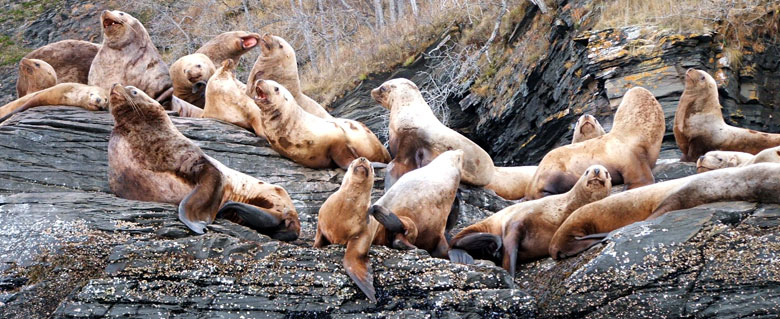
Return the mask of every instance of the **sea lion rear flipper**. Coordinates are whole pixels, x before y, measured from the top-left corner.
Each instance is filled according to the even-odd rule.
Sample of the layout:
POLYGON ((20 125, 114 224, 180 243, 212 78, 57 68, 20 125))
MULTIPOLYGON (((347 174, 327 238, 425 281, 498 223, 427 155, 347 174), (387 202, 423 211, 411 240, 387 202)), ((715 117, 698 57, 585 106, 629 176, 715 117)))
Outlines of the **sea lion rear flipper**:
POLYGON ((217 216, 222 217, 257 230, 258 229, 276 228, 282 221, 275 216, 252 205, 233 201, 227 201, 219 210, 217 216))
POLYGON ((474 264, 474 260, 472 256, 466 251, 462 249, 458 249, 456 248, 454 249, 450 249, 448 252, 449 257, 451 262, 455 263, 466 264, 474 264))
POLYGON ((512 225, 509 230, 505 235, 503 239, 503 256, 502 265, 504 269, 508 271, 510 275, 514 278, 517 261, 517 255, 518 245, 522 239, 524 231, 521 231, 525 228, 521 225, 512 225))
POLYGON ((379 205, 373 205, 368 209, 368 214, 372 216, 389 231, 395 233, 406 233, 403 225, 399 218, 391 211, 384 207, 379 205))
POLYGON ((199 234, 203 234, 207 225, 213 221, 217 214, 224 190, 223 177, 221 173, 214 166, 209 164, 204 166, 199 182, 194 188, 180 203, 178 207, 178 216, 180 220, 192 230, 199 234))
POLYGON ((472 254, 475 253, 479 257, 483 257, 498 258, 503 245, 502 238, 499 236, 491 233, 483 232, 476 232, 464 236, 454 241, 451 246, 458 249, 462 249, 472 254))
POLYGON ((371 236, 368 235, 368 232, 364 232, 355 239, 351 240, 347 243, 345 254, 343 260, 343 265, 347 274, 356 284, 360 289, 372 302, 376 303, 375 290, 373 286, 373 280, 371 266, 368 257, 368 253, 371 243, 371 236))

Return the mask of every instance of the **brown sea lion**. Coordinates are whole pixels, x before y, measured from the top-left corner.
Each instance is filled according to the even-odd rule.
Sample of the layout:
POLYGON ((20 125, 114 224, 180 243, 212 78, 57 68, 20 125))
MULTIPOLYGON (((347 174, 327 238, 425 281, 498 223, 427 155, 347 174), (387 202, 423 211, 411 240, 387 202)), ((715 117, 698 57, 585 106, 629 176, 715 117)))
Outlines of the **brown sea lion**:
POLYGON ((392 229, 378 224, 373 243, 379 245, 386 245, 397 249, 418 248, 426 250, 434 257, 447 258, 448 245, 446 235, 457 219, 458 210, 452 209, 462 174, 465 152, 461 150, 444 151, 427 165, 403 175, 371 207, 375 210, 386 211, 385 216, 392 214, 396 215, 402 225, 401 229, 392 229))
POLYGON ((526 192, 526 199, 537 199, 544 196, 566 192, 574 185, 584 171, 591 165, 597 164, 605 166, 610 172, 613 185, 624 184, 630 189, 654 183, 652 171, 660 152, 660 148, 665 130, 664 114, 660 104, 648 90, 637 86, 626 92, 615 114, 613 128, 609 133, 600 137, 573 144, 562 146, 551 151, 543 158, 526 192))
POLYGON ((62 83, 46 89, 28 94, 1 107, 0 108, 0 122, 4 121, 12 115, 37 106, 55 105, 76 106, 92 111, 105 110, 108 105, 108 100, 106 91, 99 87, 91 86, 78 83, 62 83))
POLYGON ((101 22, 103 33, 103 39, 102 46, 93 60, 89 73, 88 83, 109 90, 113 83, 121 83, 139 88, 147 94, 161 102, 167 102, 172 94, 172 84, 167 65, 162 59, 144 26, 135 18, 125 12, 105 10, 101 15, 101 22))
POLYGON ((256 33, 252 33, 244 31, 232 31, 225 32, 216 36, 199 48, 196 52, 208 56, 215 65, 221 65, 223 61, 229 59, 233 60, 237 65, 241 56, 256 46, 260 39, 260 35, 256 33))
POLYGON ((723 168, 740 166, 749 161, 755 156, 751 154, 742 152, 726 151, 710 151, 698 158, 696 165, 697 169, 697 173, 702 173, 704 172, 723 168))
POLYGON ((160 104, 135 87, 116 84, 111 89, 110 98, 111 112, 115 122, 109 142, 108 152, 109 170, 109 185, 113 193, 122 198, 178 204, 178 218, 196 233, 203 233, 207 225, 219 215, 252 228, 275 239, 287 241, 296 239, 301 231, 297 213, 287 192, 281 187, 265 183, 247 175, 228 168, 216 160, 204 154, 202 150, 177 130, 160 104))
POLYGON ((212 61, 206 55, 199 53, 183 56, 177 60, 170 66, 169 73, 172 80, 174 90, 173 95, 198 107, 203 108, 205 104, 206 85, 210 77, 215 73, 216 69, 212 61))
POLYGON ((241 91, 237 85, 235 79, 234 72, 236 65, 233 60, 228 59, 222 62, 222 64, 210 78, 206 86, 206 101, 202 116, 204 118, 213 118, 228 122, 252 131, 258 136, 265 137, 263 128, 260 121, 260 111, 252 99, 241 91))
POLYGON ((762 150, 780 145, 780 134, 771 134, 730 126, 725 123, 718 97, 717 82, 706 72, 690 68, 686 73, 685 80, 685 88, 676 110, 673 129, 676 142, 682 153, 681 161, 694 161, 707 152, 712 150, 735 151, 756 154, 762 150))
POLYGON ((571 190, 564 194, 552 195, 536 200, 519 203, 508 207, 475 224, 465 228, 451 240, 450 258, 453 262, 466 263, 473 263, 472 254, 482 259, 501 260, 503 266, 513 277, 517 261, 524 263, 548 256, 549 243, 558 228, 571 213, 582 206, 607 197, 611 190, 611 178, 606 168, 600 165, 594 165, 589 167, 571 190))
POLYGON ((583 114, 578 120, 575 127, 572 140, 572 144, 599 137, 606 134, 604 129, 595 117, 589 114, 583 114))
POLYGON ((198 107, 178 98, 179 97, 173 96, 171 99, 170 110, 176 112, 181 117, 194 117, 201 118, 204 110, 198 107))
POLYGON ((499 196, 508 200, 518 200, 524 198, 527 186, 530 182, 538 166, 519 166, 517 167, 495 167, 495 171, 490 183, 484 187, 495 192, 499 196))
POLYGON ((16 85, 17 97, 20 98, 30 93, 42 90, 53 86, 57 84, 57 76, 56 72, 52 66, 43 60, 23 58, 19 64, 19 72, 16 85))
POLYGON ((433 113, 415 84, 407 79, 400 78, 387 81, 371 91, 372 97, 384 107, 390 110, 389 131, 389 143, 390 151, 395 157, 388 166, 385 181, 386 189, 394 183, 400 177, 408 172, 426 165, 430 161, 443 152, 454 149, 464 150, 463 167, 461 180, 469 184, 477 186, 483 186, 490 183, 495 171, 492 159, 481 147, 467 138, 442 124, 433 113))
POLYGON ((264 79, 276 81, 283 86, 288 89, 302 109, 320 118, 333 118, 330 114, 318 103, 304 94, 301 90, 295 51, 288 42, 280 37, 265 33, 260 40, 261 53, 258 57, 248 77, 247 84, 253 83, 259 79, 264 79))
POLYGON ((316 235, 314 241, 314 247, 320 248, 330 244, 346 244, 346 250, 343 260, 343 264, 347 273, 372 302, 376 302, 375 292, 368 253, 379 222, 387 228, 402 232, 401 222, 395 215, 384 210, 378 209, 369 210, 374 179, 374 172, 370 161, 362 156, 352 162, 347 170, 340 188, 325 201, 319 210, 316 235))
POLYGON ((64 83, 71 82, 75 83, 88 84, 88 77, 93 60, 101 47, 101 45, 85 41, 75 40, 64 40, 48 44, 30 52, 24 57, 30 59, 39 59, 44 61, 51 65, 57 74, 57 78, 60 83, 64 83))

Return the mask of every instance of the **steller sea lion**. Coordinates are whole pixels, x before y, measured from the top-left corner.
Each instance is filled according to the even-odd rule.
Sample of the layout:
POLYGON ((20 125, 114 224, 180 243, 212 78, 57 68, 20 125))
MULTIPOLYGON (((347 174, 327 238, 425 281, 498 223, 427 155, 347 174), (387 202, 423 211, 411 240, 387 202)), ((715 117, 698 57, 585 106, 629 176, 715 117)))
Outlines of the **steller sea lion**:
POLYGON ((385 181, 385 188, 388 189, 399 178, 406 173, 424 166, 440 154, 448 150, 459 149, 464 150, 463 167, 461 180, 475 186, 484 186, 490 183, 495 170, 491 157, 478 145, 467 138, 442 124, 435 116, 421 94, 417 86, 408 79, 399 78, 386 81, 379 87, 371 91, 372 97, 384 107, 390 110, 389 133, 389 143, 390 151, 395 157, 388 166, 385 181))
POLYGON ((776 147, 763 150, 755 155, 743 152, 723 151, 711 151, 700 157, 697 163, 697 173, 700 173, 713 170, 730 167, 742 167, 758 163, 775 162, 780 162, 780 146, 776 147))
POLYGON ((12 115, 23 111, 33 107, 51 105, 56 105, 77 106, 92 111, 105 110, 109 104, 106 91, 99 87, 91 86, 78 83, 61 83, 52 87, 39 91, 28 94, 1 107, 0 108, 0 122, 4 121, 12 115))
POLYGON ((252 99, 241 91, 236 83, 234 73, 236 65, 233 60, 229 59, 222 62, 222 64, 210 78, 206 86, 206 101, 202 116, 205 118, 215 118, 241 127, 253 131, 257 136, 265 137, 263 128, 260 121, 260 111, 252 99))
POLYGON ((22 58, 19 64, 19 73, 16 86, 17 93, 17 97, 20 98, 30 93, 42 90, 53 86, 57 84, 57 76, 56 72, 52 66, 43 60, 35 59, 22 58))
POLYGON ((689 162, 694 161, 707 152, 714 150, 747 152, 745 153, 756 154, 762 150, 780 145, 780 134, 771 134, 730 126, 725 123, 718 97, 717 82, 706 72, 694 69, 688 69, 685 78, 685 88, 680 100, 675 114, 673 131, 678 146, 683 154, 680 160, 689 162))
POLYGON ((121 83, 139 88, 147 94, 161 102, 167 102, 172 94, 172 84, 167 65, 162 59, 144 26, 135 18, 125 12, 104 10, 101 15, 101 22, 103 33, 103 39, 102 46, 92 62, 89 72, 88 84, 101 87, 109 91, 113 83, 121 83))
POLYGON ((580 116, 575 126, 572 140, 572 144, 584 141, 605 135, 606 133, 602 126, 595 117, 589 114, 584 114, 580 116))
POLYGON ((194 117, 201 118, 204 110, 200 108, 187 102, 173 95, 171 98, 170 110, 177 113, 181 117, 194 117))
POLYGON ((517 167, 495 167, 495 171, 490 183, 483 187, 493 191, 499 196, 508 200, 518 200, 523 198, 528 184, 531 180, 538 166, 519 166, 517 167))
POLYGON ((630 189, 654 183, 652 170, 659 155, 665 127, 663 110, 658 102, 648 90, 636 86, 626 92, 615 114, 613 128, 609 133, 597 138, 559 147, 546 154, 540 163, 534 176, 526 191, 526 199, 537 199, 544 196, 566 192, 574 185, 584 171, 591 165, 597 164, 605 166, 610 172, 613 185, 624 184, 630 189))
POLYGON ((39 59, 45 61, 54 68, 59 83, 64 83, 71 82, 75 83, 88 84, 88 77, 93 60, 101 47, 101 45, 79 40, 63 40, 57 42, 51 43, 36 49, 27 54, 24 58, 31 59, 39 59))
POLYGON ((373 240, 374 234, 380 222, 385 227, 398 232, 403 232, 401 223, 397 216, 382 209, 369 209, 374 180, 374 172, 370 161, 362 156, 351 163, 344 177, 340 188, 325 201, 319 210, 317 226, 314 242, 314 248, 320 248, 330 244, 346 244, 346 250, 343 260, 343 264, 347 273, 372 302, 376 302, 375 292, 368 253, 373 240))
POLYGON ((216 36, 199 48, 196 52, 208 56, 215 65, 221 65, 226 60, 231 58, 237 65, 241 56, 259 44, 260 34, 243 31, 231 31, 222 33, 216 36))
POLYGON ((465 228, 451 240, 450 258, 453 262, 466 263, 473 263, 472 254, 482 259, 501 260, 503 267, 514 277, 517 262, 528 262, 547 256, 550 241, 558 228, 571 213, 582 206, 602 199, 608 196, 611 190, 611 178, 606 168, 600 165, 594 165, 589 167, 571 190, 564 194, 552 195, 536 200, 519 203, 508 207, 475 224, 465 228))
POLYGON ((209 79, 216 71, 215 64, 206 56, 199 53, 183 56, 177 60, 170 66, 169 73, 174 88, 173 95, 183 100, 200 108, 205 107, 206 97, 206 86, 209 79))
POLYGON ((299 236, 300 224, 296 210, 288 194, 282 187, 265 183, 247 175, 226 167, 216 160, 204 154, 202 150, 177 130, 161 105, 136 87, 115 84, 110 91, 110 109, 115 122, 109 142, 108 152, 109 170, 109 185, 113 193, 120 197, 129 199, 178 204, 178 217, 188 227, 200 235, 218 215, 247 226, 278 240, 291 241, 299 236))

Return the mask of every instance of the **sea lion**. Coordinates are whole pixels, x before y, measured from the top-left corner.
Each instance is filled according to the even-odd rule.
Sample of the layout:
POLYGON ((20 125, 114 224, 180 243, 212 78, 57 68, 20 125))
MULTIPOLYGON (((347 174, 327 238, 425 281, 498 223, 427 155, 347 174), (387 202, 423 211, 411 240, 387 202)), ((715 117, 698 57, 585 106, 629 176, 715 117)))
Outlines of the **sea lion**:
POLYGON ((473 263, 472 255, 485 259, 502 260, 502 266, 513 276, 517 262, 528 262, 547 256, 550 241, 557 229, 571 213, 582 206, 602 199, 608 196, 611 190, 611 178, 606 168, 600 165, 594 165, 589 167, 571 190, 564 194, 552 195, 536 200, 519 203, 503 209, 487 218, 464 229, 452 239, 449 255, 452 261, 462 263, 473 263))
POLYGON ((43 60, 23 58, 19 64, 19 72, 16 85, 17 97, 20 98, 30 93, 42 90, 53 86, 57 84, 57 76, 56 72, 52 66, 43 60))
POLYGON ((681 161, 694 161, 710 150, 737 151, 756 154, 762 150, 780 145, 780 134, 771 134, 730 126, 725 123, 718 98, 717 84, 710 74, 703 71, 689 68, 685 76, 685 88, 676 110, 673 129, 676 142, 682 153, 681 161))
POLYGON ((615 114, 613 128, 609 133, 597 138, 559 147, 545 155, 526 191, 526 199, 537 199, 547 195, 558 194, 568 191, 590 165, 599 164, 605 166, 611 174, 613 185, 624 184, 630 189, 654 183, 652 170, 659 155, 665 127, 663 110, 658 102, 648 90, 637 86, 626 92, 615 114))
POLYGON ((205 106, 206 85, 210 77, 215 73, 216 69, 212 61, 205 55, 200 53, 196 53, 181 57, 170 66, 169 72, 174 90, 173 95, 183 100, 200 108, 205 106))
POLYGON ((484 187, 495 192, 499 196, 508 200, 518 200, 524 198, 527 186, 530 182, 538 166, 519 166, 517 167, 495 167, 495 171, 490 183, 484 187))
POLYGON ((376 201, 372 207, 373 210, 387 211, 386 216, 393 214, 397 216, 401 224, 401 229, 392 229, 378 224, 373 243, 379 245, 386 245, 397 249, 418 248, 428 251, 433 257, 446 258, 449 246, 446 238, 447 234, 457 219, 458 210, 452 208, 461 178, 465 155, 463 150, 444 151, 427 165, 403 175, 397 181, 385 194, 376 201))
POLYGON ((754 156, 749 160, 738 166, 742 167, 758 163, 780 163, 780 146, 775 147, 763 150, 754 156))
POLYGON ((347 273, 372 302, 376 302, 375 293, 368 254, 378 223, 382 223, 384 227, 397 231, 402 231, 401 221, 393 214, 381 209, 369 209, 374 179, 374 172, 370 161, 362 156, 351 163, 344 177, 340 188, 325 201, 319 210, 317 226, 313 247, 320 248, 330 244, 346 244, 346 250, 343 260, 343 264, 347 273))
POLYGON ((108 107, 108 100, 106 91, 99 87, 91 86, 78 83, 61 83, 49 88, 26 95, 1 107, 0 108, 0 122, 4 121, 12 115, 36 106, 55 105, 77 106, 91 111, 104 110, 108 107))
POLYGON ((740 166, 749 161, 755 156, 751 154, 742 152, 726 151, 710 151, 698 158, 696 165, 697 169, 697 173, 702 173, 704 172, 723 168, 740 166))
POLYGON ((604 129, 595 117, 589 114, 583 114, 578 120, 575 127, 572 140, 572 144, 599 137, 606 134, 604 129))
POLYGON ((36 49, 27 54, 24 58, 31 59, 39 59, 44 61, 51 65, 55 71, 57 78, 60 83, 64 83, 71 82, 75 83, 88 84, 88 77, 93 60, 100 49, 101 45, 85 41, 77 40, 64 40, 51 43, 36 49))
POLYGON ((389 143, 390 151, 395 157, 388 166, 385 179, 385 188, 390 187, 399 178, 408 172, 424 166, 440 154, 448 150, 459 149, 464 151, 462 175, 461 180, 475 186, 484 186, 490 183, 495 171, 492 159, 481 147, 467 138, 442 124, 431 111, 430 107, 423 98, 417 86, 408 79, 400 78, 384 82, 381 86, 371 91, 372 97, 384 107, 390 110, 389 131, 389 143))
POLYGON ((194 117, 201 118, 204 110, 200 108, 187 102, 175 96, 172 96, 170 106, 170 110, 177 113, 181 117, 194 117))
POLYGON ((199 48, 196 52, 208 56, 215 65, 221 65, 223 61, 231 58, 237 65, 241 56, 259 44, 260 34, 243 31, 231 31, 222 33, 216 36, 199 48))
POLYGON ((166 102, 172 94, 172 84, 167 65, 162 59, 144 26, 135 18, 125 12, 104 10, 101 15, 101 24, 103 32, 103 39, 102 46, 93 60, 89 71, 88 84, 101 87, 109 91, 113 83, 121 83, 139 88, 147 94, 161 102, 166 102))
POLYGON ((301 109, 292 96, 283 86, 271 80, 257 80, 253 86, 252 96, 261 113, 259 118, 266 137, 272 148, 284 156, 302 165, 312 168, 326 168, 334 165, 346 169, 351 161, 358 157, 365 157, 373 162, 381 162, 387 157, 386 150, 377 140, 365 139, 353 139, 337 121, 319 118, 301 109))
POLYGON ((252 131, 258 136, 265 137, 264 130, 260 121, 260 111, 252 99, 241 91, 236 84, 234 72, 236 65, 233 60, 228 59, 223 61, 219 69, 209 78, 206 88, 206 101, 202 116, 204 118, 213 118, 228 122, 252 131))
POLYGON ((302 109, 318 117, 328 119, 332 117, 321 105, 304 94, 301 90, 295 51, 288 42, 280 37, 265 33, 260 40, 261 53, 254 64, 247 81, 248 85, 253 83, 259 79, 264 79, 276 81, 283 86, 288 89, 302 109))
POLYGON ((250 227, 273 238, 288 241, 296 239, 300 232, 300 224, 297 213, 288 194, 282 187, 265 183, 247 175, 228 168, 216 160, 204 154, 202 150, 177 130, 161 105, 136 87, 115 84, 110 91, 110 109, 115 122, 109 142, 108 152, 109 170, 109 185, 113 193, 120 197, 129 199, 178 204, 178 218, 195 233, 203 233, 207 225, 220 216, 250 227))

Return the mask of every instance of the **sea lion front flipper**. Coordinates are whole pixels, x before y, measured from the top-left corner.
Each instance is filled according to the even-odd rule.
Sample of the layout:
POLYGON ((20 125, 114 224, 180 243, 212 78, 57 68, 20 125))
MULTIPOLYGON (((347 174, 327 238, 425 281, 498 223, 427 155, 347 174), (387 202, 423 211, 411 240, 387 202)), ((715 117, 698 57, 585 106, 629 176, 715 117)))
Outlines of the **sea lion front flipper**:
POLYGON ((178 216, 180 220, 192 230, 199 234, 203 234, 207 225, 213 221, 217 214, 224 190, 223 175, 212 165, 205 165, 200 175, 200 179, 198 183, 194 188, 180 203, 178 207, 178 216))
POLYGON ((466 264, 474 264, 474 260, 472 256, 466 251, 462 249, 455 248, 449 250, 448 253, 451 262, 455 263, 466 264))
POLYGON ((609 233, 594 233, 596 234, 591 234, 584 236, 578 237, 574 237, 576 241, 577 240, 587 240, 598 239, 599 241, 605 239, 609 233))
POLYGON ((228 219, 235 222, 249 227, 256 230, 275 228, 283 221, 275 216, 252 205, 232 201, 228 201, 222 206, 218 212, 218 216, 228 219))
POLYGON ((520 231, 525 227, 515 224, 517 225, 512 225, 503 238, 503 256, 502 265, 504 269, 508 271, 510 275, 514 278, 516 269, 518 244, 519 244, 522 238, 524 232, 520 231))
POLYGON ((378 205, 372 205, 369 209, 367 213, 372 216, 389 231, 395 233, 405 233, 404 227, 400 219, 393 212, 382 206, 378 205))
POLYGON ((343 265, 347 274, 356 284, 360 289, 372 302, 377 303, 375 289, 373 285, 372 269, 368 257, 368 253, 371 243, 371 237, 366 230, 355 239, 351 240, 347 243, 346 250, 343 260, 343 265))
POLYGON ((466 235, 452 243, 452 248, 462 249, 471 253, 476 252, 479 257, 485 257, 498 258, 503 245, 501 237, 492 233, 482 232, 477 232, 466 235))

